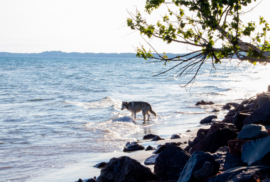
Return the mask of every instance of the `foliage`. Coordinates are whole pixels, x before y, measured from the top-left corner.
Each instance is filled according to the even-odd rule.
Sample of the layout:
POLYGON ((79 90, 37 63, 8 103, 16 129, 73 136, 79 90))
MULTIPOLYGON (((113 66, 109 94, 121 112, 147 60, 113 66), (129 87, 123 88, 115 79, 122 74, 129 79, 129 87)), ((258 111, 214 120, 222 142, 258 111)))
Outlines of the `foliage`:
MULTIPOLYGON (((196 71, 193 80, 201 67, 207 59, 211 59, 214 67, 214 63, 221 63, 221 59, 236 57, 242 61, 246 61, 256 64, 256 62, 265 63, 270 62, 270 45, 267 39, 267 34, 270 30, 269 24, 263 17, 259 17, 259 28, 257 26, 258 23, 252 22, 245 24, 241 21, 240 16, 246 12, 242 11, 243 7, 252 5, 250 4, 257 0, 173 0, 170 2, 165 2, 165 0, 146 0, 145 11, 150 15, 156 9, 163 5, 172 4, 177 11, 174 11, 168 8, 168 14, 166 14, 155 24, 148 24, 139 11, 134 14, 129 12, 130 16, 127 20, 127 24, 131 29, 140 31, 141 34, 151 38, 159 38, 169 44, 173 42, 190 45, 199 48, 199 51, 195 51, 184 55, 168 58, 165 54, 155 57, 151 54, 151 50, 147 51, 143 48, 137 48, 137 56, 146 59, 157 59, 166 63, 169 61, 177 61, 181 62, 172 68, 179 66, 181 67, 179 77, 185 73, 196 71), (248 39, 248 42, 243 41, 248 39)), ((149 44, 154 50, 153 46, 149 44)))

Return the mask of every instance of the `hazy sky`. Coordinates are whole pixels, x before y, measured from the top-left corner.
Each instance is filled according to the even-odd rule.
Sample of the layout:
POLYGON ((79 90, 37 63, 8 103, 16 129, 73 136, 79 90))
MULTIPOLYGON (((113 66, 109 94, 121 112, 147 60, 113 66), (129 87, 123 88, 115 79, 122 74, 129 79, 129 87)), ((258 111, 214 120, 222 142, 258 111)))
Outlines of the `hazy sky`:
MULTIPOLYGON (((126 25, 126 19, 128 16, 127 9, 134 12, 136 6, 142 12, 146 0, 75 0, 0 0, 0 21, 1 25, 0 32, 0 52, 11 52, 26 53, 48 51, 58 50, 68 52, 105 52, 109 53, 118 52, 134 52, 134 48, 142 44, 146 44, 140 36, 139 32, 132 32, 126 25)), ((258 21, 260 15, 264 16, 267 20, 270 20, 269 12, 270 0, 265 0, 252 12, 242 18, 246 20, 258 21)), ((168 46, 161 41, 152 41, 157 51, 162 52, 164 51, 177 53, 186 52, 186 47, 175 44, 168 46)), ((155 15, 157 18, 160 13, 155 15)))

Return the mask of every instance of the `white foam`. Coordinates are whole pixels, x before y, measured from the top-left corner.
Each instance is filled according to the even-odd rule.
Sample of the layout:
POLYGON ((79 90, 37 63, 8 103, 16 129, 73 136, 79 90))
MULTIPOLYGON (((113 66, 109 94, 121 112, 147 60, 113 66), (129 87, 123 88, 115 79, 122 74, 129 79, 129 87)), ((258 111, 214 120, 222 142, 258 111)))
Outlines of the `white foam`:
POLYGON ((120 110, 121 106, 121 101, 119 100, 114 99, 109 97, 105 97, 105 98, 99 101, 89 102, 90 103, 83 102, 79 102, 65 101, 66 103, 74 105, 85 108, 86 109, 92 109, 101 108, 105 108, 113 106, 115 109, 120 110))

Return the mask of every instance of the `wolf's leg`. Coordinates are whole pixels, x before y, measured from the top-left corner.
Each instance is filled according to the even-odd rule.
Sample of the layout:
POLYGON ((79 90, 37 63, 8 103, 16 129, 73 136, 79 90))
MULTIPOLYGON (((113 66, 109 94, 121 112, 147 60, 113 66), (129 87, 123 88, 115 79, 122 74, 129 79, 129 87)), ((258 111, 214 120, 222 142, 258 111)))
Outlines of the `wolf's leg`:
POLYGON ((146 115, 147 114, 145 110, 142 110, 143 118, 144 123, 145 123, 146 115))
POLYGON ((134 118, 136 121, 136 112, 132 113, 134 114, 134 118))
POLYGON ((148 117, 148 122, 150 119, 150 115, 151 114, 147 113, 148 117))

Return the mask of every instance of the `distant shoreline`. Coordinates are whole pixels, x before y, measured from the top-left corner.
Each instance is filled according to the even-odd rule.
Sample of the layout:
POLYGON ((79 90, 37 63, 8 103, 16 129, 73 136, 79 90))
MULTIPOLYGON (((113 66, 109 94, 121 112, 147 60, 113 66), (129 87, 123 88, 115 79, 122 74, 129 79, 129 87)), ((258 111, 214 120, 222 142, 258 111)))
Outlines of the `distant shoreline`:
MULTIPOLYGON (((85 53, 73 52, 69 53, 60 51, 45 51, 47 52, 35 53, 16 53, 4 52, 0 52, 0 56, 1 58, 16 57, 24 57, 47 58, 106 58, 104 57, 113 58, 136 58, 136 53, 85 53)), ((173 57, 181 54, 166 53, 168 54, 165 54, 169 57, 173 57)), ((155 55, 157 54, 153 53, 154 56, 157 56, 155 55)))

